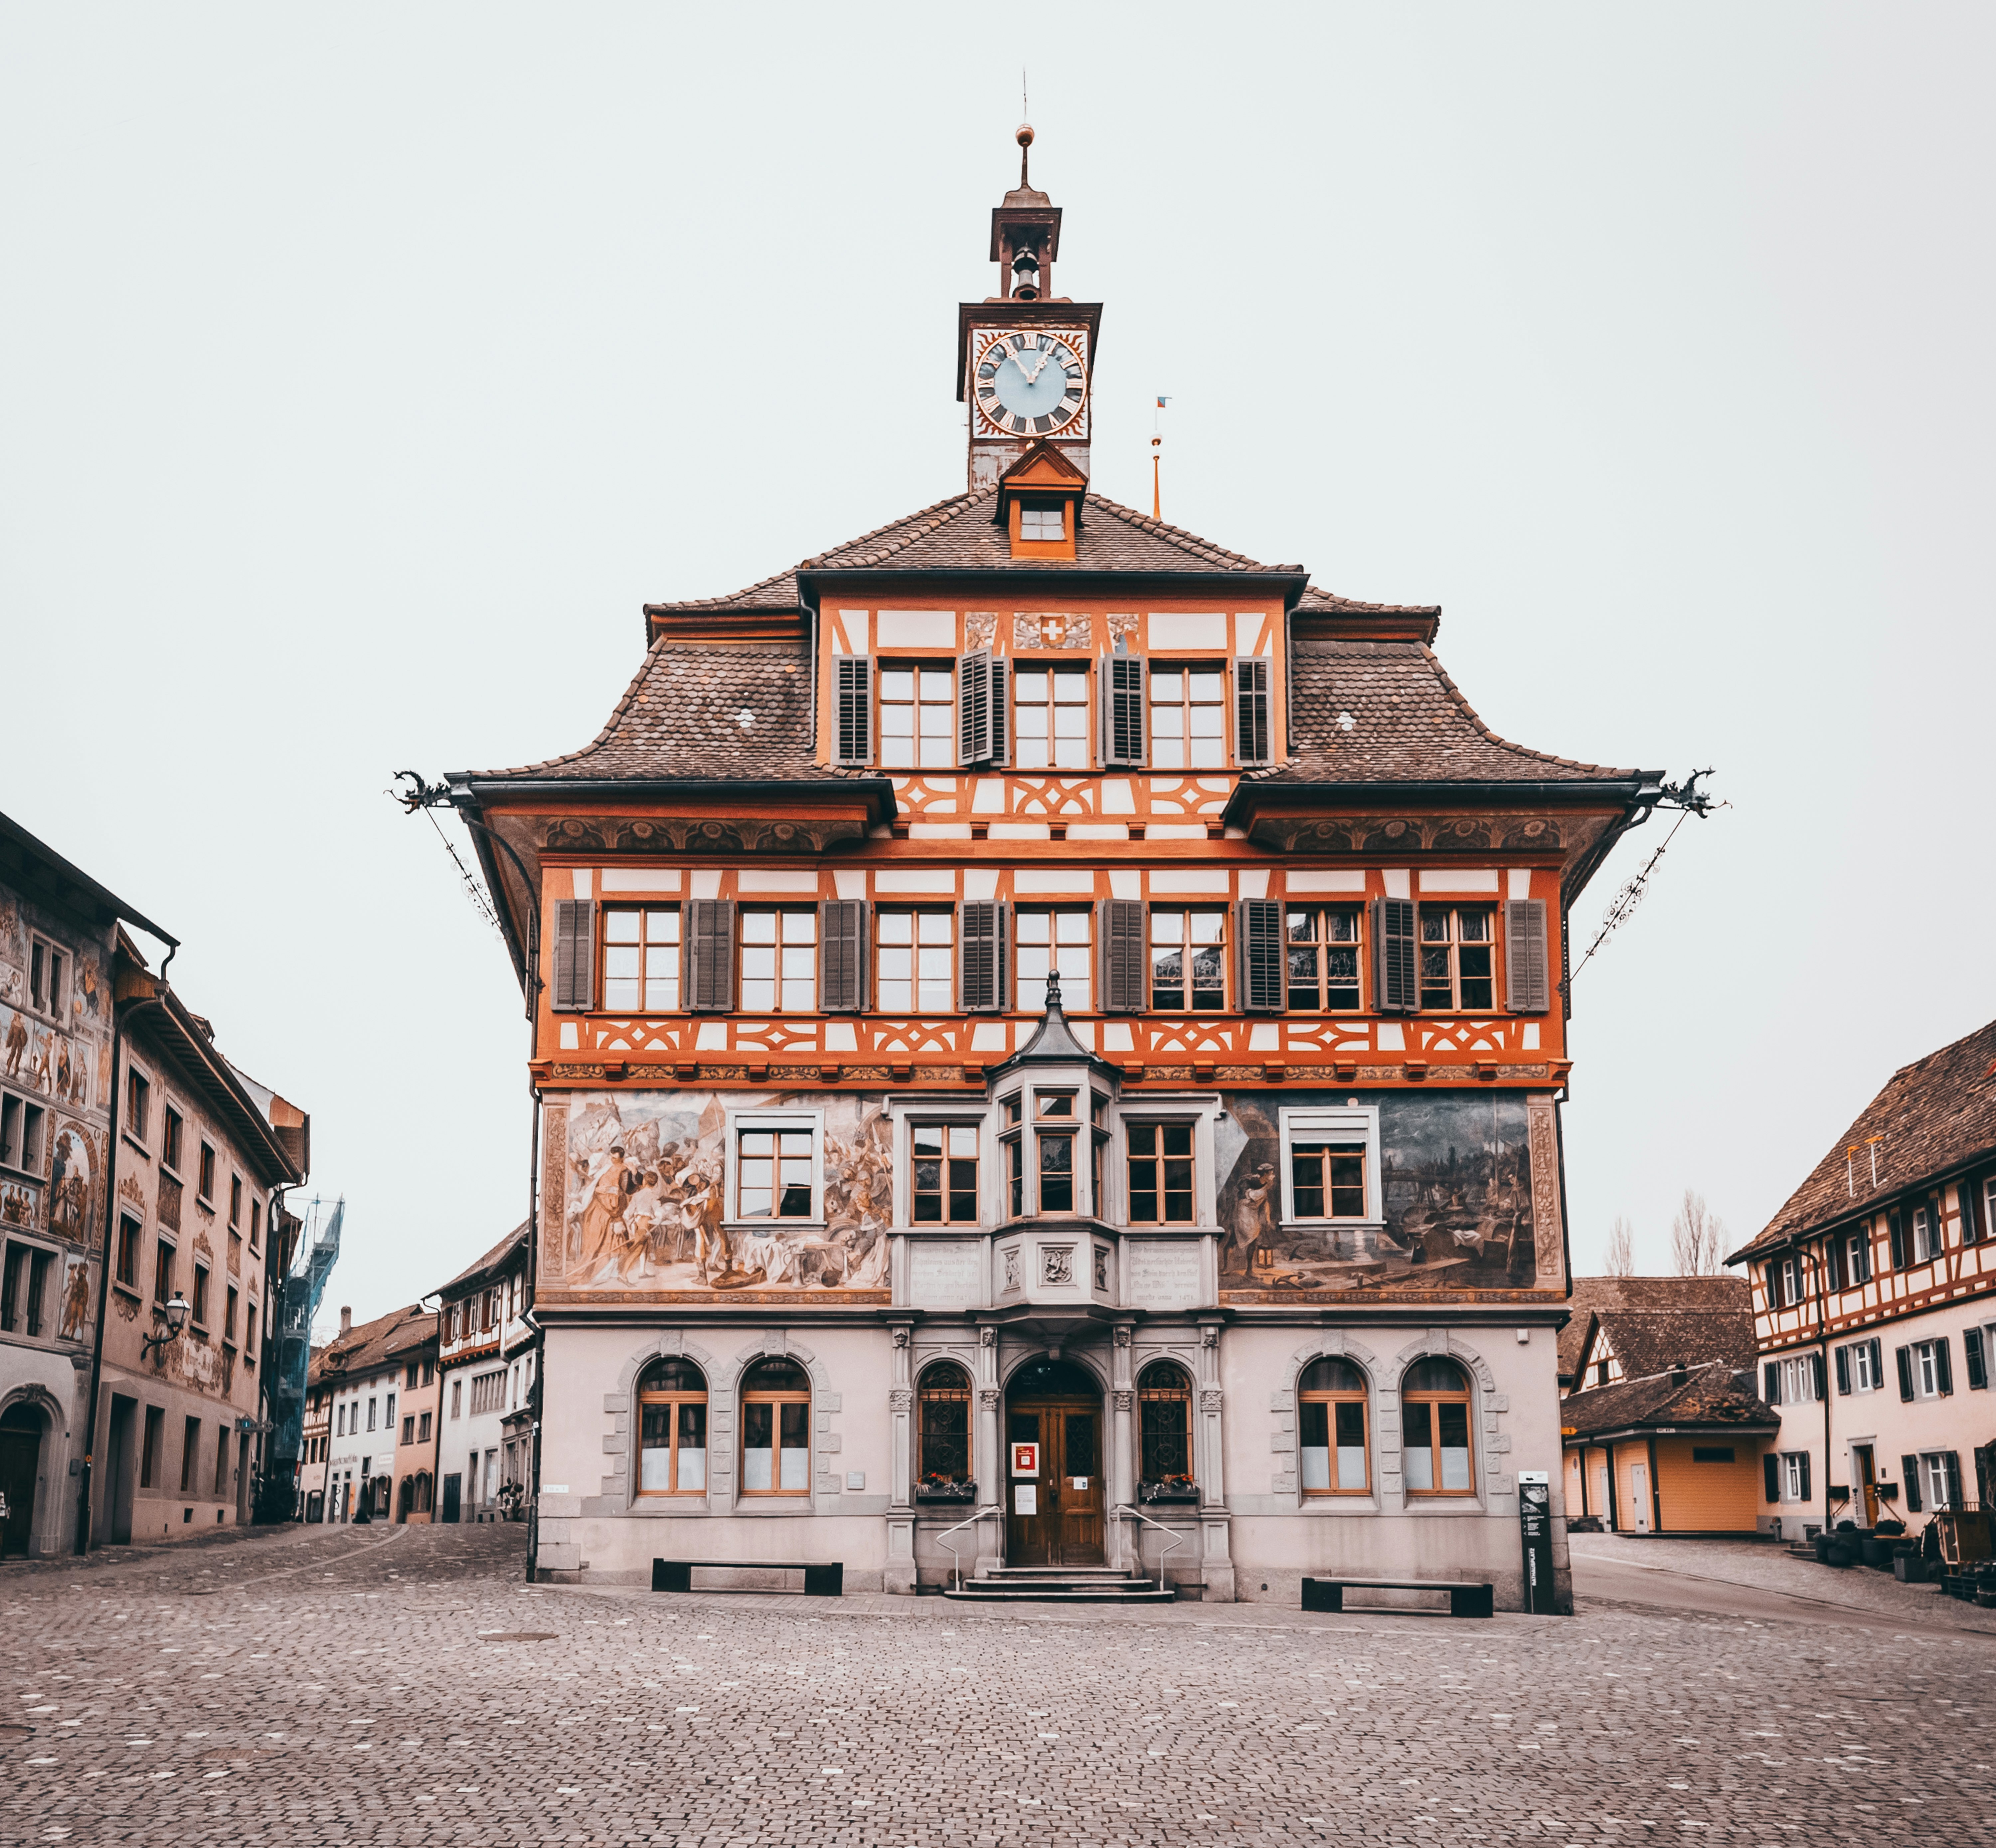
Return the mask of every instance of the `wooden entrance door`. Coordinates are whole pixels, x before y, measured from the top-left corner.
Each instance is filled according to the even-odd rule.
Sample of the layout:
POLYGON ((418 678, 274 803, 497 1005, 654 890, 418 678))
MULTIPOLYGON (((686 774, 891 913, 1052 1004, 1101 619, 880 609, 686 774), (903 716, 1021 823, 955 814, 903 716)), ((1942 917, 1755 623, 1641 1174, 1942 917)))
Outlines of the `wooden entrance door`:
POLYGON ((29 1550, 35 1512, 43 1436, 43 1419, 33 1406, 23 1403, 10 1409, 0 1426, 0 1498, 5 1498, 5 1524, 0 1524, 0 1556, 25 1556, 29 1550))
POLYGON ((1100 1565, 1103 1561, 1105 1492, 1102 1471, 1105 1463, 1101 1402, 1079 1368, 1061 1363, 1037 1363, 1029 1370, 1034 1377, 1016 1384, 1007 1406, 1006 1463, 1009 1471, 1013 1444, 1030 1443, 1039 1445, 1039 1472, 1036 1478, 1007 1477, 1007 1562, 1013 1565, 1058 1566, 1100 1565), (1033 1512, 1020 1512, 1021 1488, 1030 1489, 1033 1512))
POLYGON ((1862 1512, 1863 1524, 1867 1528, 1875 1526, 1878 1518, 1874 1447, 1870 1445, 1857 1445, 1851 1447, 1857 1481, 1857 1498, 1862 1512))

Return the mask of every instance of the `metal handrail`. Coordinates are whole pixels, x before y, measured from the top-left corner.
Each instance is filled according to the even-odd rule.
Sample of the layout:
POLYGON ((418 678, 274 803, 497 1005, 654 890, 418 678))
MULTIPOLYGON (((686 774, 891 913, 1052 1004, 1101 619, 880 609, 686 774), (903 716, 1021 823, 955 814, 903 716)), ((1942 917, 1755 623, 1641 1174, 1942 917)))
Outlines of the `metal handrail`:
POLYGON ((960 1592, 962 1588, 960 1556, 958 1548, 948 1545, 949 1536, 966 1527, 972 1526, 986 1518, 995 1517, 1000 1511, 996 1505, 990 1505, 978 1510, 965 1519, 955 1524, 935 1537, 938 1543, 945 1545, 952 1554, 955 1588, 960 1592))
MULTIPOLYGON (((1122 1550, 1120 1518, 1127 1515, 1169 1537, 1171 1543, 1161 1550, 1158 1583, 1164 1585, 1164 1562, 1170 1551, 1186 1543, 1193 1537, 1189 1533, 1174 1533, 1171 1528, 1144 1514, 1132 1505, 1121 1504, 1112 1509, 1112 1514, 1119 1519, 1119 1558, 1122 1550)), ((1140 1568, 1143 1564, 1140 1535, 1137 1540, 1136 1564, 1140 1568)))

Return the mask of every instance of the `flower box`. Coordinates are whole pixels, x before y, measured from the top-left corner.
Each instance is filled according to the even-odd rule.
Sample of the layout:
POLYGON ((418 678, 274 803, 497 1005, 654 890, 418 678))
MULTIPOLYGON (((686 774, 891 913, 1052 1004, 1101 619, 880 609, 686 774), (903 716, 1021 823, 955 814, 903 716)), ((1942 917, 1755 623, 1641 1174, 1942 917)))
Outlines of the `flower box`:
POLYGON ((1197 1486, 1189 1479, 1168 1478, 1162 1481, 1141 1482, 1138 1486, 1139 1501, 1145 1504, 1157 1503, 1192 1504, 1199 1501, 1197 1486))
POLYGON ((960 1482, 945 1480, 932 1480, 917 1482, 915 1491, 916 1499, 921 1501, 963 1502, 973 1501, 977 1492, 975 1482, 960 1482))

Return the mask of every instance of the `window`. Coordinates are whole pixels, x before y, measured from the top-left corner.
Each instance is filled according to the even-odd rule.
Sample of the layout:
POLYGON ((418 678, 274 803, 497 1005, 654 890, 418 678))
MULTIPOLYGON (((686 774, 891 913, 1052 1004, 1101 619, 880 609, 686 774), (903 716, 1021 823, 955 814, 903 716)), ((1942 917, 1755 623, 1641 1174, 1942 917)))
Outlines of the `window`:
POLYGON ((153 1292, 155 1302, 163 1305, 174 1294, 174 1245, 162 1238, 157 1244, 153 1292))
POLYGON ((1409 1496, 1467 1495, 1473 1492, 1468 1378, 1456 1361, 1432 1357, 1414 1364, 1402 1382, 1402 1461, 1406 1491, 1409 1496))
POLYGON ((30 963, 30 996, 32 1006, 39 1011, 60 1018, 66 994, 67 959, 64 950, 40 938, 31 939, 30 963))
POLYGON ((1044 542, 1059 541, 1065 537, 1065 503, 1046 506, 1023 505, 1020 511, 1020 536, 1023 540, 1044 542))
POLYGON ((1932 1509, 1960 1509, 1963 1505, 1963 1488, 1958 1452, 1932 1452, 1922 1454, 1919 1460, 1927 1502, 1932 1509))
POLYGON ((810 1013, 816 1009, 817 917, 815 909, 744 908, 741 910, 741 1008, 746 1012, 810 1013))
POLYGON ((604 907, 602 1007, 608 1011, 630 1013, 676 1010, 680 1006, 681 938, 678 907, 604 907))
POLYGON ((941 1013, 952 1010, 955 918, 951 910, 882 910, 878 914, 876 996, 878 1010, 887 1013, 941 1013))
POLYGON ((1929 1399, 1952 1394, 1953 1385, 1950 1343, 1944 1337, 1898 1349, 1898 1358, 1901 1399, 1929 1399))
POLYGON ((214 1148, 205 1142, 200 1147, 198 1186, 198 1196, 204 1200, 212 1201, 215 1193, 216 1158, 214 1148))
POLYGON ((419 1362, 412 1359, 406 1364, 404 1372, 404 1384, 405 1390, 415 1389, 418 1385, 419 1374, 419 1362))
POLYGON ((135 1291, 138 1289, 139 1248, 143 1231, 141 1221, 129 1217, 120 1217, 115 1275, 119 1284, 135 1291))
POLYGON ((807 1219, 813 1218, 812 1130, 745 1130, 739 1132, 737 1190, 737 1217, 742 1220, 765 1217, 807 1219))
POLYGON ((1808 1502, 1811 1499, 1810 1458, 1807 1452, 1783 1453, 1781 1457, 1781 1483, 1783 1500, 1808 1502))
POLYGON ((1225 909, 1222 907, 1155 908, 1151 914, 1151 1007, 1160 1012, 1220 1011, 1225 1007, 1225 909))
POLYGON ((1912 1210, 1912 1244, 1913 1261, 1917 1263, 1930 1260, 1939 1254, 1943 1243, 1939 1222, 1932 1204, 1916 1206, 1912 1210))
POLYGON ((1846 1236, 1844 1252, 1846 1275, 1848 1285, 1853 1287, 1870 1281, 1873 1275, 1870 1233, 1867 1227, 1851 1232, 1846 1236))
POLYGON ((1192 1433, 1192 1392, 1189 1376, 1177 1364, 1159 1361, 1145 1367, 1137 1381, 1139 1418, 1139 1480, 1143 1488, 1155 1492, 1190 1489, 1194 1485, 1192 1433))
POLYGON ((912 1210, 914 1223, 976 1223, 979 1217, 978 1158, 979 1131, 976 1125, 917 1124, 912 1128, 913 1179, 912 1210))
POLYGON ((241 1176, 232 1174, 228 1223, 232 1227, 240 1227, 243 1199, 243 1187, 241 1176))
POLYGON ((1014 714, 1014 763, 1018 769, 1086 769, 1090 766, 1089 721, 1089 674, 1084 667, 1046 668, 1015 665, 1013 673, 1014 714))
POLYGON ((1839 1392, 1864 1393, 1876 1390, 1883 1384, 1881 1344, 1876 1338, 1839 1348, 1836 1352, 1836 1363, 1839 1392))
POLYGON ((1159 769, 1220 769, 1226 765, 1224 725, 1226 676, 1223 664, 1210 666, 1151 666, 1149 673, 1151 768, 1159 769))
POLYGON ((506 1373, 501 1368, 472 1377, 470 1412, 473 1417, 503 1410, 506 1373))
POLYGON ((258 1251, 261 1227, 262 1205, 260 1200, 253 1198, 250 1203, 250 1248, 253 1254, 258 1251))
POLYGON ((127 1134, 143 1144, 146 1137, 150 1117, 150 1082, 139 1071, 127 1068, 125 1127, 127 1134))
POLYGON ((392 1430, 395 1425, 396 1416, 397 1395, 394 1392, 387 1394, 385 1402, 385 1412, 383 1421, 383 1427, 387 1430, 392 1430))
POLYGON ((917 1389, 917 1488, 931 1492, 968 1486, 973 1481, 971 1430, 972 1382, 966 1371, 952 1362, 940 1362, 926 1368, 919 1378, 917 1389))
POLYGON ((405 1445, 412 1444, 415 1441, 415 1419, 413 1415, 405 1415, 403 1419, 401 1442, 405 1445))
POLYGON ((1820 1355, 1806 1354, 1765 1363, 1764 1373, 1764 1396, 1770 1405, 1809 1402, 1821 1397, 1820 1355))
POLYGON ((1049 1130, 1043 1123, 1037 1130, 1034 1139, 1038 1153, 1038 1210, 1042 1215, 1071 1213, 1075 1210, 1074 1166, 1075 1137, 1072 1130, 1049 1130))
POLYGON ((432 1413, 426 1409, 419 1414, 417 1442, 425 1443, 431 1439, 432 1426, 432 1413))
POLYGON ((1798 1254, 1783 1258, 1774 1268, 1777 1286, 1774 1301, 1777 1306, 1793 1306, 1802 1302, 1805 1292, 1805 1279, 1802 1258, 1798 1254))
POLYGON ((1363 1143, 1310 1140, 1292 1142, 1291 1153, 1291 1175, 1294 1217, 1299 1220, 1363 1219, 1368 1216, 1367 1150, 1363 1143))
POLYGON ((215 1497, 219 1499, 225 1496, 229 1483, 229 1470, 228 1460, 229 1426, 225 1420, 219 1430, 213 1490, 215 1497))
POLYGON ((640 1378, 638 1391, 641 1433, 641 1461, 638 1492, 641 1495, 704 1495, 707 1488, 707 1386, 704 1375, 695 1364, 682 1358, 653 1361, 640 1378))
POLYGON ((225 1312, 223 1333, 225 1340, 232 1343, 236 1340, 239 1297, 239 1291, 235 1286, 229 1286, 225 1291, 225 1312))
POLYGON ((141 1459, 140 1488, 153 1488, 159 1483, 161 1468, 165 1413, 162 1407, 146 1406, 141 1459))
POLYGON ((1192 1125, 1189 1124, 1132 1124, 1127 1126, 1128 1220, 1133 1223, 1192 1223, 1194 1218, 1192 1125))
POLYGON ((377 1418, 378 1402, 376 1396, 370 1395, 367 1402, 367 1430, 371 1433, 377 1429, 377 1418))
POLYGON ((191 1306, 192 1321, 198 1326, 205 1327, 208 1323, 209 1272, 207 1268, 198 1264, 194 1266, 193 1295, 191 1306))
POLYGON ((1693 1446, 1691 1454, 1693 1464, 1731 1464, 1736 1461, 1735 1447, 1729 1446, 1693 1446))
POLYGON ((179 1488, 183 1494, 189 1493, 194 1485, 201 1438, 201 1421, 197 1418, 189 1417, 184 1420, 183 1455, 179 1488))
POLYGON ((1017 1006, 1020 1011, 1036 1014, 1044 1009, 1046 980, 1050 971, 1058 974, 1064 1011, 1080 1013, 1091 1010, 1092 910, 1020 907, 1017 914, 1017 1006))
POLYGON ((5 1248, 4 1279, 0 1279, 0 1329, 15 1333, 32 1247, 10 1241, 5 1248))
POLYGON ((229 1237, 228 1267, 231 1275, 239 1274, 242 1268, 242 1239, 240 1234, 232 1231, 229 1237))
POLYGON ((1611 1361, 1606 1358, 1595 1361, 1595 1385, 1604 1386, 1609 1383, 1611 1361))
POLYGON ((335 1434, 342 1436, 346 1435, 346 1408, 343 1402, 335 1406, 335 1434))
POLYGON ((37 1176, 43 1172, 44 1108, 12 1094, 0 1094, 0 1165, 37 1176))
POLYGON ((955 769, 958 762, 953 671, 948 664, 883 664, 879 676, 880 763, 884 769, 955 769))
POLYGON ((1361 1007, 1359 909, 1354 906, 1287 907, 1285 913, 1287 1005, 1289 1010, 1303 1012, 1354 1010, 1361 1007))
POLYGON ((1003 1124, 1001 1139, 1005 1166, 1007 1217, 1018 1218, 1024 1213, 1024 1190, 1022 1118, 1022 1099, 1016 1093, 1001 1100, 1003 1124))
POLYGON ((1423 905, 1419 912, 1420 1004, 1423 1010, 1485 1012, 1494 1007, 1494 956, 1491 909, 1485 907, 1449 907, 1423 905))
POLYGON ((257 1309, 253 1303, 247 1309, 243 1354, 244 1365, 253 1370, 257 1362, 256 1335, 257 1309))
MULTIPOLYGON (((1362 1374, 1348 1361, 1328 1357, 1310 1364, 1299 1378, 1298 1409, 1302 1489, 1305 1496, 1370 1493, 1367 1384, 1362 1374)), ((1415 1472, 1411 1456, 1408 1461, 1408 1484, 1413 1487, 1415 1472)), ((1426 1459, 1429 1480, 1433 1481, 1432 1457, 1426 1459)))
POLYGON ((163 1168, 177 1172, 181 1168, 184 1124, 181 1114, 169 1105, 163 1109, 163 1130, 160 1159, 163 1168))
POLYGON ((451 1382, 450 1416, 454 1420, 462 1415, 463 1387, 463 1382, 461 1377, 451 1382))
POLYGON ((764 1360, 745 1377, 742 1396, 742 1492, 744 1495, 806 1495, 810 1491, 810 1395, 808 1375, 796 1363, 783 1360, 764 1360))

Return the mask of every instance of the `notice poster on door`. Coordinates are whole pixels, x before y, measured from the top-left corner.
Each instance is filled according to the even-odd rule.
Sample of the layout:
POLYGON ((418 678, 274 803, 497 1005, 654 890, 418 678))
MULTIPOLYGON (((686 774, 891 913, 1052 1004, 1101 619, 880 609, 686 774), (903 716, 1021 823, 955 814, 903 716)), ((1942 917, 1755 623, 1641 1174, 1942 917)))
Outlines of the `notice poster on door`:
POLYGON ((1020 1442, 1011 1444, 1011 1475, 1016 1478, 1037 1478, 1040 1473, 1040 1444, 1037 1442, 1020 1442))
POLYGON ((1015 1485, 1015 1512, 1020 1516, 1031 1516, 1037 1515, 1037 1484, 1025 1483, 1015 1485))

